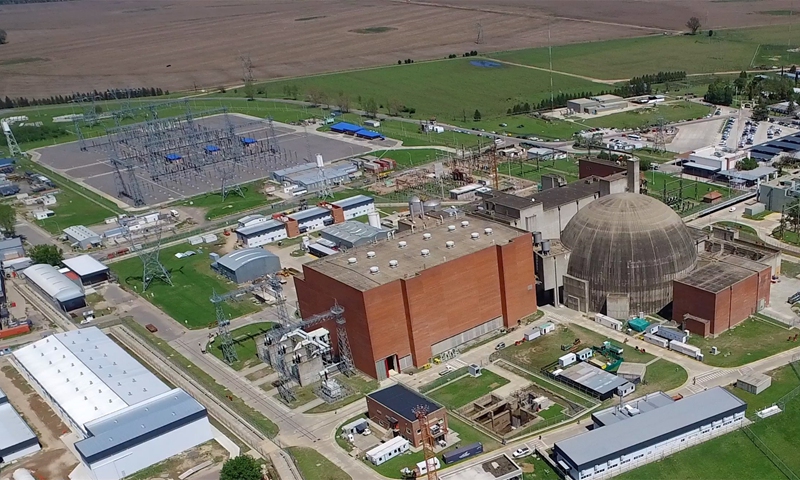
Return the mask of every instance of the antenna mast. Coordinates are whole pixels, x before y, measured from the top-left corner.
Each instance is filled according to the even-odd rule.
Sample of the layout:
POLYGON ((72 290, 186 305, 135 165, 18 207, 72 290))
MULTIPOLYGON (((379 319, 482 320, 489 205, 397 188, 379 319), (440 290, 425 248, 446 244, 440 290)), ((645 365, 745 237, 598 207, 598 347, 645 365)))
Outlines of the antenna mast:
POLYGON ((420 405, 415 407, 414 407, 412 411, 420 423, 420 428, 422 431, 422 436, 423 450, 425 462, 427 477, 428 480, 438 480, 438 475, 436 469, 436 457, 433 448, 433 439, 431 435, 430 427, 427 416, 428 414, 428 407, 424 405, 420 405))

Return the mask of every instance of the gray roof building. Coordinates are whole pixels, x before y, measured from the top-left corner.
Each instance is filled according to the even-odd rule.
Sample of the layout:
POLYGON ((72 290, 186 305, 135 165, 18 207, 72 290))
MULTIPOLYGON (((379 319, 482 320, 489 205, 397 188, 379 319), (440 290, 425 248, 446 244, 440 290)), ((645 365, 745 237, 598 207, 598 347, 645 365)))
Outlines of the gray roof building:
POLYGON ((23 272, 24 276, 49 298, 60 306, 61 309, 68 311, 85 306, 85 296, 83 290, 77 285, 51 265, 43 264, 38 264, 27 268, 23 272))
POLYGON ((8 401, 7 397, 4 392, 0 389, 0 464, 7 463, 19 457, 39 450, 40 448, 36 435, 8 401))
POLYGON ((82 249, 86 249, 101 244, 101 236, 88 228, 82 225, 77 226, 71 226, 64 229, 63 231, 72 246, 77 246, 82 249))
POLYGON ((723 388, 718 387, 634 415, 622 421, 613 422, 578 436, 555 443, 554 450, 557 456, 579 471, 619 456, 638 451, 668 439, 746 410, 746 403, 723 388))
POLYGON ((352 197, 347 198, 337 201, 331 202, 332 204, 340 207, 345 210, 349 208, 369 203, 374 203, 374 198, 364 195, 357 195, 352 197))
POLYGON ((254 224, 236 229, 236 233, 246 237, 259 235, 274 230, 281 230, 286 228, 284 223, 273 219, 265 222, 254 224))
POLYGON ((0 261, 24 257, 25 255, 24 249, 22 243, 21 238, 17 237, 10 238, 5 238, 0 241, 0 261))
POLYGON ((630 382, 623 378, 605 371, 590 364, 586 363, 579 363, 562 371, 559 376, 568 381, 564 383, 574 384, 596 393, 602 399, 609 398, 614 395, 619 387, 623 387, 630 382))
POLYGON ((94 258, 88 255, 81 255, 76 257, 66 259, 61 262, 80 277, 84 285, 101 281, 107 280, 109 268, 94 258))
POLYGON ((231 280, 237 283, 245 283, 266 275, 274 273, 281 269, 280 259, 274 254, 261 248, 248 248, 232 252, 218 259, 212 266, 217 271, 231 280))
POLYGON ((322 238, 331 242, 338 247, 351 248, 388 239, 391 231, 385 229, 379 228, 360 222, 351 220, 338 224, 334 224, 320 231, 322 238))

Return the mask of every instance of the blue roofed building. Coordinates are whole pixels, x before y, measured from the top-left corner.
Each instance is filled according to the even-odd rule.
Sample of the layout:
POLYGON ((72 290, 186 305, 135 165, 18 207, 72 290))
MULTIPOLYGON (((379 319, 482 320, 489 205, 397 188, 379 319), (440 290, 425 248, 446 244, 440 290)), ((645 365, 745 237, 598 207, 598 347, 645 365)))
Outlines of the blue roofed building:
POLYGON ((81 438, 74 444, 80 460, 78 477, 96 480, 116 480, 128 477, 148 467, 212 439, 212 432, 205 407, 181 389, 171 389, 96 327, 89 328, 54 334, 17 350, 12 355, 13 361, 23 375, 48 402, 56 413, 81 438))

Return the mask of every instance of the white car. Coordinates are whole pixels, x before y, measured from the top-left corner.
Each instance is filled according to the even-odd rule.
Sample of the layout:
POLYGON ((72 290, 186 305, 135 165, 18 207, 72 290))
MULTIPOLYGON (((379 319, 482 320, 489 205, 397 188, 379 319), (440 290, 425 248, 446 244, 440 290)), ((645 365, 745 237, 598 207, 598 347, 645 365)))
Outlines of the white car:
POLYGON ((729 212, 734 212, 736 211, 736 207, 734 206, 733 206, 729 208, 729 212))
POLYGON ((518 449, 513 452, 513 458, 517 459, 525 457, 531 454, 532 453, 532 449, 528 447, 523 447, 518 449))

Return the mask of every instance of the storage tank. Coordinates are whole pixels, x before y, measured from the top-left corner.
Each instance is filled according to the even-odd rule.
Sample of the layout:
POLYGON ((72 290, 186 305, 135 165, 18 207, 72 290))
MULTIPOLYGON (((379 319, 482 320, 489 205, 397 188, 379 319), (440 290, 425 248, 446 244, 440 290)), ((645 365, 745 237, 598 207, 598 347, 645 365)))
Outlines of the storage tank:
POLYGON ((367 213, 368 219, 368 224, 373 227, 380 228, 381 228, 380 220, 380 216, 379 212, 375 211, 367 213))
POLYGON ((415 217, 423 215, 424 211, 422 202, 418 196, 412 196, 409 200, 409 210, 410 214, 415 217))
POLYGON ((542 232, 538 231, 534 232, 533 233, 533 241, 534 245, 539 246, 542 242, 542 232))
POLYGON ((440 209, 441 203, 441 201, 437 199, 429 199, 423 203, 423 209, 424 213, 426 213, 434 211, 440 209))
POLYGON ((36 480, 30 471, 26 469, 22 468, 16 470, 13 474, 13 480, 36 480))

